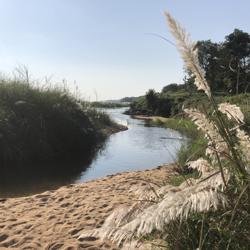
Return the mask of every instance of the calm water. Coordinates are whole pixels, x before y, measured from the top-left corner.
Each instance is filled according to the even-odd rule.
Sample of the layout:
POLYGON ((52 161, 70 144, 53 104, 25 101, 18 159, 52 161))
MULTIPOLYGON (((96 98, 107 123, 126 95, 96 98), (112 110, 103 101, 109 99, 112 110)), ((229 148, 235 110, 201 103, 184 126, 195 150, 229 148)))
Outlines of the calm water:
MULTIPOLYGON (((18 172, 10 177, 1 176, 0 187, 0 197, 23 196, 37 193, 57 188, 64 185, 75 183, 79 183, 121 172, 135 170, 141 170, 155 167, 165 163, 175 162, 177 153, 180 148, 185 142, 185 138, 179 133, 173 130, 147 126, 143 120, 131 119, 128 115, 121 114, 127 109, 123 108, 121 109, 109 109, 105 110, 118 123, 128 126, 128 130, 111 135, 106 142, 102 150, 95 155, 90 157, 84 162, 76 163, 81 166, 74 169, 78 171, 73 171, 74 168, 73 163, 69 166, 65 168, 69 172, 63 173, 54 172, 44 175, 32 173, 25 173, 21 176, 18 172)), ((36 168, 34 165, 34 172, 36 168)))
POLYGON ((128 116, 123 114, 126 108, 120 109, 106 109, 105 111, 118 123, 128 126, 128 130, 111 135, 103 151, 99 152, 97 157, 85 172, 83 172, 76 182, 82 182, 94 179, 108 175, 126 171, 137 170, 141 170, 155 167, 165 163, 171 163, 175 161, 177 153, 185 140, 179 132, 169 129, 145 126, 145 122, 137 119, 133 119, 128 116))

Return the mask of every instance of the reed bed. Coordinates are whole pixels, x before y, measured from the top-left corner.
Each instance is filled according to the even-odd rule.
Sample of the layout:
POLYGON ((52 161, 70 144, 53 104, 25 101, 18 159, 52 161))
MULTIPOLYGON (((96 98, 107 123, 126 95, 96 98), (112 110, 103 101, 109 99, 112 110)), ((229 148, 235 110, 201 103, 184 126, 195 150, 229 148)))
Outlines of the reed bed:
MULTIPOLYGON (((3 77, 0 80, 0 166, 1 176, 4 177, 4 172, 13 172, 13 170, 17 170, 21 172, 26 169, 32 170, 37 169, 40 163, 41 168, 50 170, 51 166, 47 163, 61 163, 77 161, 88 158, 90 154, 98 148, 98 145, 105 137, 101 129, 114 126, 108 115, 95 109, 88 103, 79 98, 77 94, 72 94, 65 85, 64 83, 55 85, 31 80, 27 71, 25 73, 11 78, 3 77)), ((52 165, 56 167, 63 168, 63 165, 57 164, 52 165)))

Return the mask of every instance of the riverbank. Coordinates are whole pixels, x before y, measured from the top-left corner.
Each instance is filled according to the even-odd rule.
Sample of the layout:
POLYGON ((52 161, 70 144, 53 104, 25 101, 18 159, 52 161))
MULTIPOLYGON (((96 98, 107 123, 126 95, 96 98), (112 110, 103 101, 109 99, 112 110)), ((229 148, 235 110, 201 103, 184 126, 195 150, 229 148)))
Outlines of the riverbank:
POLYGON ((159 116, 150 116, 138 115, 134 115, 133 118, 147 121, 151 125, 175 130, 179 132, 188 138, 188 143, 179 150, 178 155, 178 162, 180 166, 185 166, 187 160, 195 160, 201 157, 204 157, 206 148, 207 142, 203 135, 197 129, 196 125, 190 120, 186 118, 172 118, 174 117, 167 118, 159 116))
POLYGON ((132 118, 137 119, 148 121, 152 121, 155 122, 159 121, 161 122, 165 122, 169 119, 168 118, 160 116, 153 116, 137 115, 131 115, 132 118))
POLYGON ((87 102, 78 98, 78 93, 72 93, 64 86, 60 87, 52 83, 47 86, 43 82, 39 82, 20 78, 6 78, 0 77, 0 135, 0 177, 16 171, 24 172, 39 171, 41 172, 60 171, 65 162, 71 162, 73 158, 77 162, 85 161, 87 157, 100 148, 101 144, 105 142, 106 136, 112 133, 123 130, 118 125, 113 122, 107 114, 94 108, 87 102), (57 165, 60 165, 58 170, 57 165))
POLYGON ((147 185, 156 183, 160 185, 166 184, 174 174, 173 169, 174 165, 170 164, 150 170, 129 172, 113 175, 82 184, 69 185, 54 191, 49 191, 28 197, 0 199, 0 247, 20 249, 87 249, 91 250, 104 249, 116 249, 108 242, 100 242, 97 238, 89 237, 84 239, 78 240, 78 236, 86 230, 90 230, 101 226, 108 215, 116 208, 122 205, 131 205, 137 198, 135 190, 147 185))
POLYGON ((109 136, 116 133, 128 130, 128 127, 120 124, 114 123, 114 125, 112 126, 108 126, 102 129, 101 131, 104 135, 109 136))

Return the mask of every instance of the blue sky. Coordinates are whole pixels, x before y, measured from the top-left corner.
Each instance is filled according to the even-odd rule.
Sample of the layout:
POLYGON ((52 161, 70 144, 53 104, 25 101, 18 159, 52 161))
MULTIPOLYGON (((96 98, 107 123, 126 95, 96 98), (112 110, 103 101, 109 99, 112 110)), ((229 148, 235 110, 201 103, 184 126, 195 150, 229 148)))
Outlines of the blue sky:
POLYGON ((0 0, 0 72, 9 73, 19 64, 26 65, 34 78, 41 79, 46 76, 51 77, 53 82, 59 82, 65 78, 72 89, 75 81, 84 98, 92 100, 114 99, 126 96, 135 96, 144 94, 150 87, 158 91, 164 86, 173 82, 181 83, 183 76, 183 65, 175 48, 162 40, 149 33, 156 33, 172 40, 167 27, 163 13, 166 9, 185 26, 195 40, 210 39, 214 41, 220 41, 236 27, 250 33, 250 0, 205 0, 201 1, 195 0, 0 0))

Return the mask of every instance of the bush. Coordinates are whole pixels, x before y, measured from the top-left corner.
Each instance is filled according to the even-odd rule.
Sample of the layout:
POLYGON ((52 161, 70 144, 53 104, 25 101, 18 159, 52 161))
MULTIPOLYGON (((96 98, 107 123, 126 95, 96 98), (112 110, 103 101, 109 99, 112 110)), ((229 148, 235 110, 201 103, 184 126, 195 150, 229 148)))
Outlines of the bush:
POLYGON ((11 168, 35 168, 34 164, 40 163, 74 161, 85 158, 92 152, 105 137, 101 130, 103 127, 112 125, 110 118, 105 114, 98 112, 86 103, 77 99, 66 90, 58 87, 38 87, 26 81, 13 79, 0 79, 0 170, 7 170, 11 168))
POLYGON ((136 114, 145 115, 158 115, 166 117, 169 117, 177 114, 181 112, 184 101, 188 98, 189 94, 184 90, 180 90, 176 92, 165 92, 157 93, 152 90, 149 90, 146 94, 146 96, 143 96, 137 99, 133 102, 130 104, 130 108, 128 112, 127 113, 132 115, 136 114))

